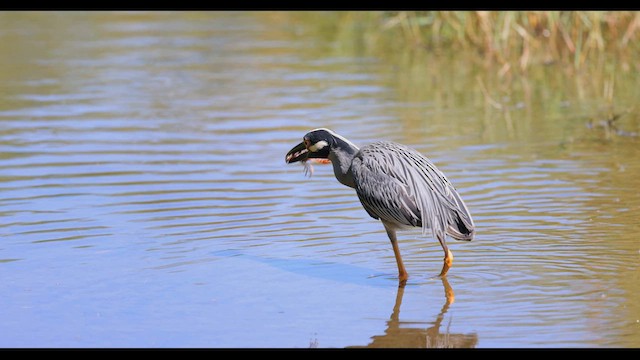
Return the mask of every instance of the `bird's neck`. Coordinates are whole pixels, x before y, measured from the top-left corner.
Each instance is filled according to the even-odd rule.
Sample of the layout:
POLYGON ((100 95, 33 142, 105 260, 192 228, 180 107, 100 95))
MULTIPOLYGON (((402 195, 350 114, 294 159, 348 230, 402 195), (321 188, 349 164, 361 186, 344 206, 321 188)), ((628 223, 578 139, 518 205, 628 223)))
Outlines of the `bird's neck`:
POLYGON ((353 159, 359 150, 359 148, 347 140, 342 138, 334 137, 334 141, 335 141, 329 154, 329 160, 331 160, 333 167, 335 176, 339 182, 351 188, 355 188, 355 185, 350 167, 353 159))

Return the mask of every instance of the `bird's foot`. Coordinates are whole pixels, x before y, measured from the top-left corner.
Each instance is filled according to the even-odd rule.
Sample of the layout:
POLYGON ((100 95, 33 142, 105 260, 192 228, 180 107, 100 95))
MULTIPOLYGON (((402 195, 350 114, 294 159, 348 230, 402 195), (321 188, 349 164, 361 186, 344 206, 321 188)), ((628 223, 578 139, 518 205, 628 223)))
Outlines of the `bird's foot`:
POLYGON ((454 258, 452 253, 451 251, 447 249, 447 254, 444 259, 444 262, 450 267, 452 266, 453 258, 454 258))
POLYGON ((450 250, 447 249, 447 252, 445 257, 444 258, 443 267, 439 276, 442 277, 446 276, 446 275, 448 271, 452 265, 453 259, 453 255, 450 250))

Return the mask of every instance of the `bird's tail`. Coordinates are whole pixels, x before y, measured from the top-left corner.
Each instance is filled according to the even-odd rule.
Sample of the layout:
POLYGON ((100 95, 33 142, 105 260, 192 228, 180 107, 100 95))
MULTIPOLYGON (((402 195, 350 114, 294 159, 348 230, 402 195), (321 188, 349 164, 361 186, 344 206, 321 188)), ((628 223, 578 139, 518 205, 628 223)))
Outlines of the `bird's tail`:
POLYGON ((464 222, 458 213, 456 218, 455 223, 447 228, 447 234, 456 240, 465 241, 472 241, 475 234, 475 228, 473 224, 468 224, 464 222))

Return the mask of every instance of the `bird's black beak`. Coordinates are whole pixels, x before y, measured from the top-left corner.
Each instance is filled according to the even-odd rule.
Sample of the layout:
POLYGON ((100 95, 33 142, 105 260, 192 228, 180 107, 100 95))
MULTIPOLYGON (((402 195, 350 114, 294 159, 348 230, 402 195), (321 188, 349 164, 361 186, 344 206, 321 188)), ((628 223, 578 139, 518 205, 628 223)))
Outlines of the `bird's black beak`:
POLYGON ((288 164, 300 161, 306 161, 309 157, 309 151, 306 147, 304 142, 301 142, 290 150, 286 155, 285 162, 288 164))

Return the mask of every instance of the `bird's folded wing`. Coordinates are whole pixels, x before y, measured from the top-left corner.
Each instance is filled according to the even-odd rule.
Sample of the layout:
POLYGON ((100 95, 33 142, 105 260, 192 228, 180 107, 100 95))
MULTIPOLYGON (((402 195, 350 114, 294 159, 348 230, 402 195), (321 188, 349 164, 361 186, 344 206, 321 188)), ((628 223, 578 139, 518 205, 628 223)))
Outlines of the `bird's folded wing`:
POLYGON ((430 229, 435 237, 443 237, 449 226, 460 219, 470 228, 474 227, 467 209, 449 180, 428 159, 418 152, 402 145, 386 142, 378 142, 362 148, 354 159, 351 167, 358 195, 363 205, 369 214, 406 225, 421 226, 424 234, 430 229))

